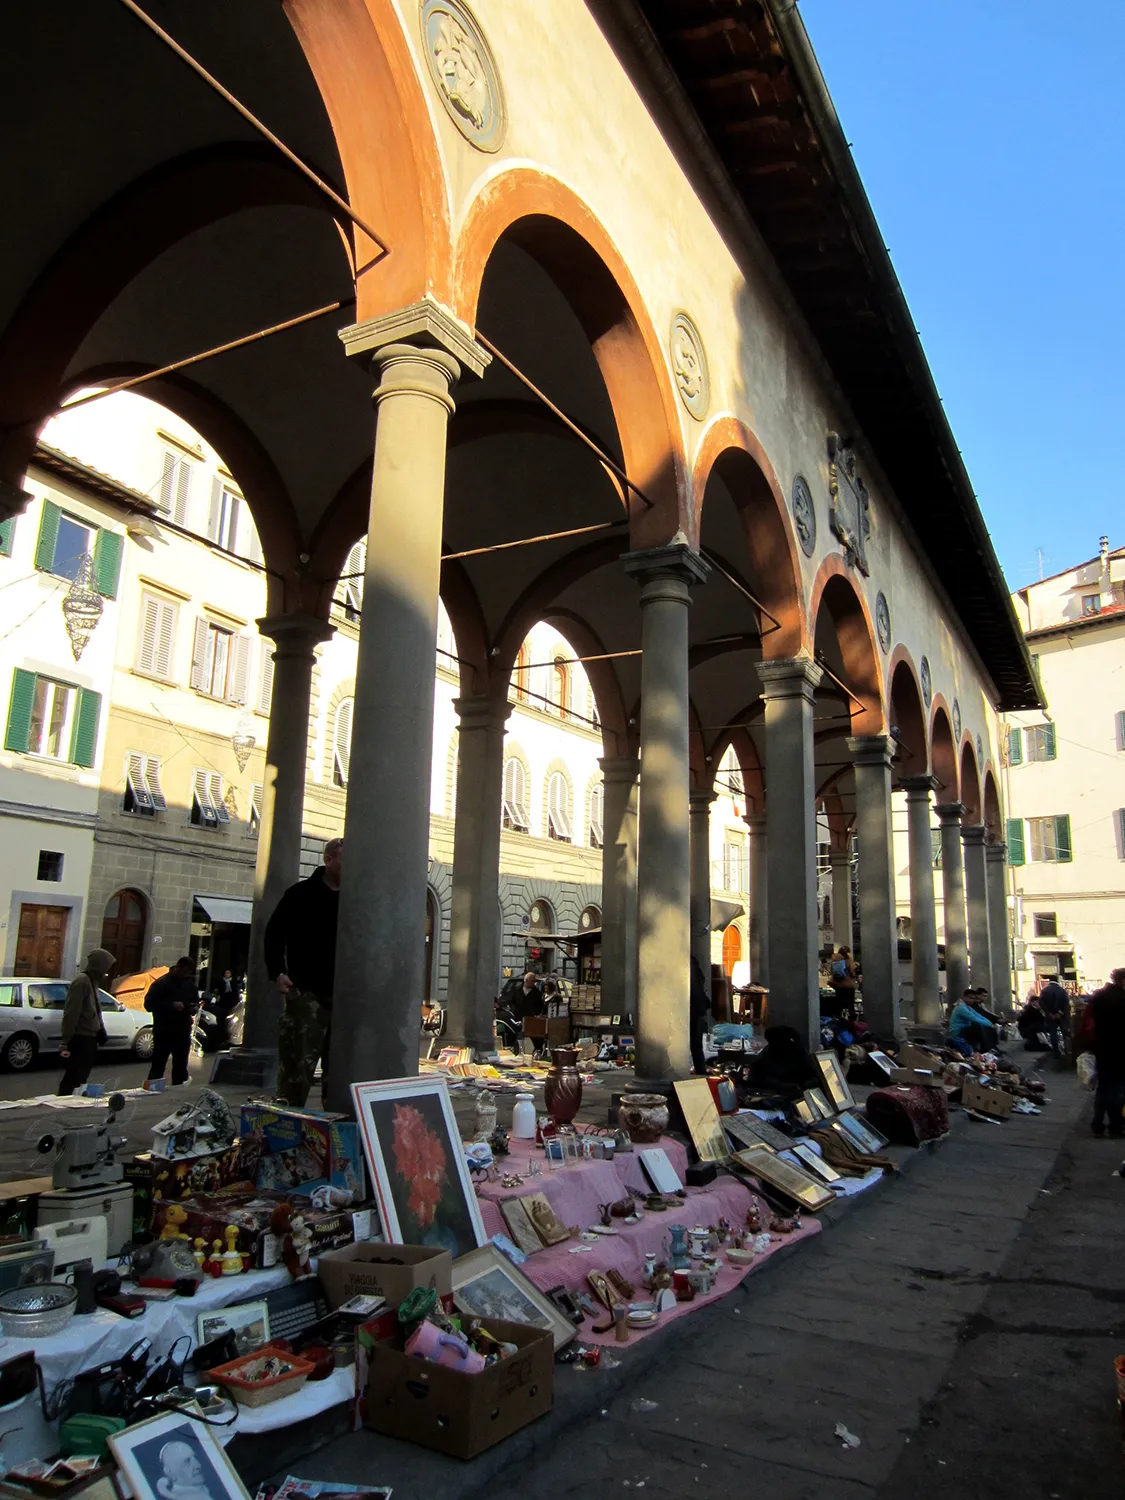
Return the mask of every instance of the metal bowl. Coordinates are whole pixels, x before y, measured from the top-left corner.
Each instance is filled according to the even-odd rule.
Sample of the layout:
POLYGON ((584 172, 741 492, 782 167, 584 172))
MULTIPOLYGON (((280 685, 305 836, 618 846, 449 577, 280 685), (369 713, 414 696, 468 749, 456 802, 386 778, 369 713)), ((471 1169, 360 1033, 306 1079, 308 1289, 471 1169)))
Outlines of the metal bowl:
POLYGON ((75 1288, 67 1284, 49 1282, 44 1284, 28 1286, 9 1291, 0 1297, 0 1327, 6 1337, 39 1338, 57 1334, 68 1324, 76 1309, 77 1295, 75 1288))

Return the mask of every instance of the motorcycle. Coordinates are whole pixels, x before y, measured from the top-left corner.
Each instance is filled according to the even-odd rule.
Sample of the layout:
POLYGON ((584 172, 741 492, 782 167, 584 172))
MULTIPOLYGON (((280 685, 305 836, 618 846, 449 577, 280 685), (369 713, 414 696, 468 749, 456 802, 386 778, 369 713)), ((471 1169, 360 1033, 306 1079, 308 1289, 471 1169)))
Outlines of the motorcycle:
POLYGON ((245 1011, 244 1001, 240 1000, 228 1013, 221 1013, 216 1004, 216 997, 208 996, 193 1019, 192 1038, 192 1051, 198 1056, 212 1053, 241 1044, 245 1011))

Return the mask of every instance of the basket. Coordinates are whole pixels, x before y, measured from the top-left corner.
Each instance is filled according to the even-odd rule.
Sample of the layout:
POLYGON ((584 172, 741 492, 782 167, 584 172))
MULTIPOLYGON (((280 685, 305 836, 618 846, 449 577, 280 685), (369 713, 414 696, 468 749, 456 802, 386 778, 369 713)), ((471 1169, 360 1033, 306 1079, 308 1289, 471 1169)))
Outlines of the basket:
POLYGON ((0 1326, 5 1336, 24 1338, 43 1338, 57 1333, 67 1326, 76 1309, 77 1295, 74 1286, 49 1282, 10 1290, 0 1297, 0 1326))
POLYGON ((209 1372, 210 1379, 226 1387, 239 1405, 249 1407, 261 1407, 294 1393, 302 1387, 315 1368, 314 1363, 272 1345, 266 1346, 227 1364, 215 1368, 209 1372), (267 1360, 276 1360, 280 1367, 274 1374, 258 1379, 248 1378, 267 1360))

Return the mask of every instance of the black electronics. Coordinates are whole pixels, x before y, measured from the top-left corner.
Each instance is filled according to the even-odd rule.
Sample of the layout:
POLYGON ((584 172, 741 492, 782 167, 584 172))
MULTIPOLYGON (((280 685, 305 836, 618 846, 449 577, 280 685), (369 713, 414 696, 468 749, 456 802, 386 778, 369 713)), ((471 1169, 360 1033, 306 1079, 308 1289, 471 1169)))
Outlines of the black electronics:
POLYGON ((292 1339, 328 1316, 329 1308, 320 1283, 314 1278, 307 1278, 268 1292, 264 1299, 267 1305, 271 1339, 292 1339))
POLYGON ((26 1286, 42 1284, 51 1280, 54 1271, 55 1253, 42 1238, 13 1243, 0 1249, 0 1293, 26 1286))
POLYGON ((715 1181, 717 1174, 715 1163, 707 1161, 698 1161, 687 1166, 685 1173, 685 1180, 688 1186, 697 1187, 706 1186, 715 1181))

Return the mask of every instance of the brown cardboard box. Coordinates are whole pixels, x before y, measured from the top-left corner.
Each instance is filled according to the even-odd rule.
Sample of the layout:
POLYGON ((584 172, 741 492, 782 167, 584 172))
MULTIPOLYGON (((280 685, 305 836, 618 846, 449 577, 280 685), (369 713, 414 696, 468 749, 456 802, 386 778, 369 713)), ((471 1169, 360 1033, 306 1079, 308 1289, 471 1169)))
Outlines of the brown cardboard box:
POLYGON ((548 1412, 553 1404, 554 1351, 551 1332, 529 1326, 488 1319, 482 1325, 499 1339, 516 1344, 519 1352, 477 1374, 469 1374, 404 1354, 399 1335, 374 1347, 369 1354, 365 1425, 378 1432, 408 1440, 455 1457, 469 1460, 548 1412))
POLYGON ((895 1067, 891 1073, 891 1079, 893 1083, 909 1086, 919 1085, 942 1088, 942 1080, 940 1075, 936 1075, 930 1071, 925 1071, 912 1067, 895 1067))
POLYGON ((1007 1119, 1011 1114, 1014 1102, 1013 1095, 1001 1090, 983 1087, 973 1079, 968 1079, 963 1083, 962 1096, 962 1106, 998 1119, 1007 1119))
POLYGON ((382 1296, 391 1306, 396 1306, 418 1287, 435 1289, 441 1297, 452 1292, 452 1258, 449 1251, 426 1246, 403 1246, 368 1241, 351 1244, 319 1255, 317 1271, 330 1307, 335 1309, 359 1294, 382 1296))
POLYGON ((918 1070, 931 1070, 940 1076, 943 1066, 941 1058, 934 1054, 920 1047, 907 1043, 900 1048, 897 1058, 898 1066, 903 1069, 918 1070))

